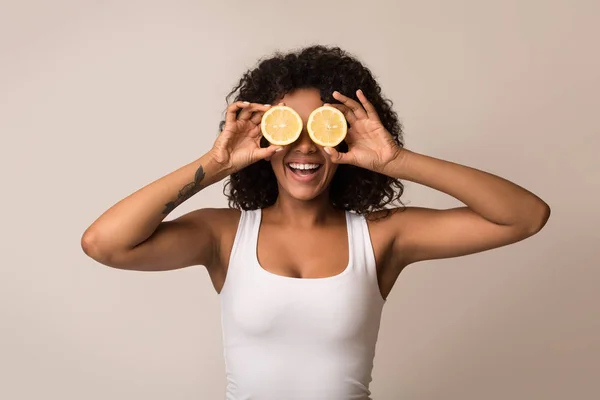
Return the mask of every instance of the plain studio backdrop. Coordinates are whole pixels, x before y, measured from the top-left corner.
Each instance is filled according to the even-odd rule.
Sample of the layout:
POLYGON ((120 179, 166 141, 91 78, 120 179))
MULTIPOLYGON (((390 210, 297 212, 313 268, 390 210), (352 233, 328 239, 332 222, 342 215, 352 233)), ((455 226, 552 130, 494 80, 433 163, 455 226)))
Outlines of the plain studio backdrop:
MULTIPOLYGON (((467 257, 410 265, 400 276, 384 309, 371 387, 375 400, 478 399, 596 399, 600 397, 600 364, 599 161, 600 59, 598 48, 600 8, 597 1, 331 1, 32 1, 2 0, 0 11, 0 112, 2 197, 0 307, 0 399, 94 400, 107 399, 181 400, 225 398, 219 299, 203 266, 167 272, 133 272, 106 267, 85 256, 80 247, 80 236, 96 217, 123 197, 206 153, 213 143, 226 105, 224 97, 244 72, 261 57, 315 43, 338 45, 359 57, 373 71, 403 121, 408 149, 486 170, 514 181, 542 197, 552 208, 551 220, 541 233, 518 244, 467 257)), ((460 205, 456 200, 430 189, 409 183, 404 199, 410 205, 444 208, 460 205)), ((171 214, 168 220, 200 207, 226 207, 222 181, 190 199, 171 214)))

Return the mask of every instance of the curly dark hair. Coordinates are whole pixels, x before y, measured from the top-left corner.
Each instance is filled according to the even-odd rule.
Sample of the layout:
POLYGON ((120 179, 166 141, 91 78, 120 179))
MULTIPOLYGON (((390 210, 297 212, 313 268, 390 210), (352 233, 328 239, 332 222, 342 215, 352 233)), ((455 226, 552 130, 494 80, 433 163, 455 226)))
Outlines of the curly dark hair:
MULTIPOLYGON (((274 104, 286 94, 298 88, 315 88, 319 90, 323 103, 339 103, 331 94, 336 90, 358 101, 356 91, 360 88, 376 109, 382 123, 399 145, 403 147, 402 127, 397 115, 392 108, 392 101, 381 95, 381 89, 370 70, 353 56, 338 47, 330 47, 319 45, 315 45, 288 53, 276 52, 273 56, 260 60, 256 68, 246 71, 238 83, 226 97, 227 104, 240 100, 263 104, 274 104)), ((404 188, 400 180, 365 169, 350 165, 340 164, 331 182, 329 194, 332 206, 359 214, 366 214, 383 209, 394 203, 402 204, 400 200, 404 188)), ((231 175, 224 188, 230 207, 245 210, 264 208, 274 204, 278 195, 278 186, 275 174, 269 162, 261 160, 231 175)), ((349 149, 344 141, 336 148, 343 153, 349 149)), ((266 147, 270 144, 263 137, 260 147, 266 147)), ((225 121, 220 122, 220 131, 224 128, 225 121)))

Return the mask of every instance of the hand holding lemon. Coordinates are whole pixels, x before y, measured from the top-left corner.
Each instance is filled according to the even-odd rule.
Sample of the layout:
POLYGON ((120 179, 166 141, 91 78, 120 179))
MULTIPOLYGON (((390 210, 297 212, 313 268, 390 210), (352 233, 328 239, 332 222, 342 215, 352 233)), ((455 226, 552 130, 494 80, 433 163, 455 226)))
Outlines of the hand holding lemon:
POLYGON ((384 174, 385 167, 402 153, 403 148, 398 145, 392 136, 382 123, 373 104, 369 101, 361 90, 357 90, 356 96, 360 102, 346 96, 336 91, 332 94, 334 98, 342 103, 331 105, 343 113, 351 127, 348 132, 346 140, 349 150, 345 153, 338 152, 333 146, 325 149, 330 153, 332 161, 339 164, 350 164, 384 174))
POLYGON ((227 109, 224 128, 217 138, 212 148, 209 152, 214 160, 230 173, 235 172, 255 162, 273 155, 281 147, 274 144, 266 148, 260 148, 260 142, 261 136, 260 131, 262 116, 272 107, 269 105, 264 105, 239 101, 231 104, 227 109))

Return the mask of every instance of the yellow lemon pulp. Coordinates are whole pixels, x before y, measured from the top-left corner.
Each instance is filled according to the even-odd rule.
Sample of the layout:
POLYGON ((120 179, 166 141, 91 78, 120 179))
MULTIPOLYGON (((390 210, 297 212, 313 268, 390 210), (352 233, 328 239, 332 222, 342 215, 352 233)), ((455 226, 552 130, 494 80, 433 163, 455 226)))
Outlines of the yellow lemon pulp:
POLYGON ((287 145, 297 140, 301 133, 303 125, 302 120, 298 113, 290 107, 284 106, 274 106, 265 112, 262 118, 261 125, 261 130, 264 137, 271 143, 275 145, 287 145))
POLYGON ((307 130, 312 140, 319 145, 326 147, 334 147, 343 141, 347 132, 347 124, 344 114, 336 108, 329 106, 323 106, 314 110, 310 115, 307 124, 307 130))

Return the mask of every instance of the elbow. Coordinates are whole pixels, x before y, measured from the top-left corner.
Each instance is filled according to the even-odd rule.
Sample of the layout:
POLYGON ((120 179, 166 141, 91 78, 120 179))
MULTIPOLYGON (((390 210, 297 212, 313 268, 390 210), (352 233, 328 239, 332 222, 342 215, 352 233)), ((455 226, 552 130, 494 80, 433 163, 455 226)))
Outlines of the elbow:
POLYGON ((84 233, 81 238, 80 244, 82 249, 85 254, 91 258, 96 259, 99 253, 99 250, 97 246, 97 241, 95 232, 88 229, 84 233))
POLYGON ((536 234, 541 231, 546 224, 549 219, 551 212, 550 206, 546 203, 540 200, 540 204, 535 207, 535 209, 531 210, 529 214, 528 223, 526 228, 526 232, 527 236, 531 236, 536 234))
POLYGON ((126 260, 128 255, 128 251, 117 249, 106 239, 106 235, 92 229, 88 229, 81 237, 81 247, 84 253, 91 258, 99 263, 108 267, 119 269, 129 269, 128 264, 123 260, 126 260))
POLYGON ((80 244, 82 249, 85 254, 96 261, 106 265, 109 263, 108 254, 102 247, 99 243, 100 243, 100 239, 97 233, 93 230, 88 229, 84 233, 81 238, 80 244))

